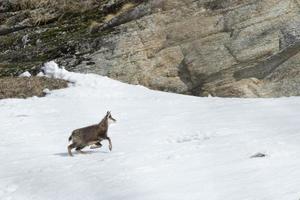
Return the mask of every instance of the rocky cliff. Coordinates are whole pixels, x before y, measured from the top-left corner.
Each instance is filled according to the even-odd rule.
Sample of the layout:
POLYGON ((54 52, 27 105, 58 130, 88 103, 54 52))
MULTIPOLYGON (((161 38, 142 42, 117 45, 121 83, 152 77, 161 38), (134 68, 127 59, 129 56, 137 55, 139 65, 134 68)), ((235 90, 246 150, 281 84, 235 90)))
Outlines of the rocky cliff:
POLYGON ((272 97, 300 95, 300 13, 300 0, 163 0, 111 0, 95 2, 87 9, 76 12, 72 11, 58 12, 59 8, 46 8, 42 6, 23 9, 11 0, 5 0, 0 3, 0 75, 16 75, 24 70, 37 71, 44 61, 55 60, 70 70, 84 72, 92 72, 111 77, 129 83, 143 85, 153 89, 200 96, 205 96, 209 95, 225 97, 272 97))

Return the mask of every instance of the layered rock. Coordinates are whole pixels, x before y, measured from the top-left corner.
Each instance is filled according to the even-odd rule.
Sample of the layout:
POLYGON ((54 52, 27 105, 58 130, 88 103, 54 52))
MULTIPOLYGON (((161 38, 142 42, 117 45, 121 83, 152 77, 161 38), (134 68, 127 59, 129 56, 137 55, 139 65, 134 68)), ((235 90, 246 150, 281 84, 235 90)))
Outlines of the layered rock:
POLYGON ((258 1, 173 1, 163 0, 159 1, 150 1, 144 4, 150 7, 151 14, 117 26, 118 34, 105 36, 107 41, 112 42, 90 56, 96 64, 88 68, 83 64, 76 67, 78 71, 95 72, 134 84, 141 84, 155 89, 204 96, 208 95, 229 97, 233 96, 254 97, 288 96, 299 94, 298 83, 299 78, 297 63, 298 46, 293 47, 299 36, 299 6, 297 1, 264 0, 258 1), (289 54, 281 54, 282 50, 293 49, 289 54), (243 74, 243 77, 238 77, 238 74, 243 74))
MULTIPOLYGON (((271 97, 299 95, 300 78, 299 57, 300 46, 298 40, 300 36, 300 1, 296 0, 195 0, 164 0, 128 1, 108 1, 96 9, 95 15, 76 16, 62 19, 62 25, 46 20, 48 24, 30 29, 26 28, 20 34, 28 33, 27 44, 32 44, 32 51, 40 50, 43 55, 39 61, 54 59, 61 64, 74 71, 96 73, 110 77, 133 84, 140 84, 153 89, 202 96, 209 95, 227 97, 271 97), (51 40, 58 38, 58 44, 53 45, 53 49, 47 52, 44 48, 36 48, 39 39, 43 44, 43 37, 30 35, 34 31, 54 31, 56 36, 50 36, 51 40), (97 21, 91 28, 91 20, 97 21), (58 27, 56 33, 53 27, 58 27)), ((14 55, 24 56, 24 43, 13 51, 14 55)), ((12 62, 5 55, 10 54, 1 50, 0 56, 2 60, 0 64, 12 62)), ((27 41, 22 35, 23 41, 27 41)), ((57 16, 52 15, 54 20, 57 16)))

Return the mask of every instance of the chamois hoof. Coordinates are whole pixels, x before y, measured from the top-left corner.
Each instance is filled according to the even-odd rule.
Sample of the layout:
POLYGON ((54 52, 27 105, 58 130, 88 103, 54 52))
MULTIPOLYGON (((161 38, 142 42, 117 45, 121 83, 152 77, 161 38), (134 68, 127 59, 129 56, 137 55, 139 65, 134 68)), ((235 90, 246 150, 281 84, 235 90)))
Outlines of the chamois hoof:
POLYGON ((80 150, 75 150, 79 153, 81 154, 85 154, 87 153, 80 150))
POLYGON ((71 157, 73 157, 73 155, 70 149, 68 147, 68 155, 71 157))

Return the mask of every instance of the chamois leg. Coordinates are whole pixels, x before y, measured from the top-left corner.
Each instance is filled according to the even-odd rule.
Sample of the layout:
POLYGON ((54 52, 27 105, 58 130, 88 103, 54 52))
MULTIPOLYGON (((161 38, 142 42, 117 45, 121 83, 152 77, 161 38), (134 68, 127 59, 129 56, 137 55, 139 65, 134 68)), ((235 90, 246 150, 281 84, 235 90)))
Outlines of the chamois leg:
POLYGON ((98 142, 93 145, 95 146, 90 146, 90 150, 91 149, 101 148, 102 146, 103 145, 99 142, 98 142))
POLYGON ((82 149, 86 146, 79 146, 78 148, 77 146, 75 150, 79 153, 83 154, 87 153, 82 151, 82 149))
POLYGON ((110 138, 109 137, 105 138, 109 141, 109 150, 112 151, 112 143, 110 138))
POLYGON ((69 145, 68 148, 68 152, 69 156, 73 156, 72 152, 70 151, 77 146, 75 145, 77 144, 73 143, 69 145))

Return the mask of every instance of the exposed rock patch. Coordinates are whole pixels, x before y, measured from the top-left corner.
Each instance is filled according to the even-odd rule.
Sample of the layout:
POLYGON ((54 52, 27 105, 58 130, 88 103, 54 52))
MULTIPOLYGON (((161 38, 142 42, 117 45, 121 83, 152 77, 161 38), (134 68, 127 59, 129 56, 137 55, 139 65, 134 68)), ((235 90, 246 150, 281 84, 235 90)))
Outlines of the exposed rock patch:
POLYGON ((262 153, 257 153, 253 155, 249 158, 262 158, 268 156, 266 154, 262 153))

